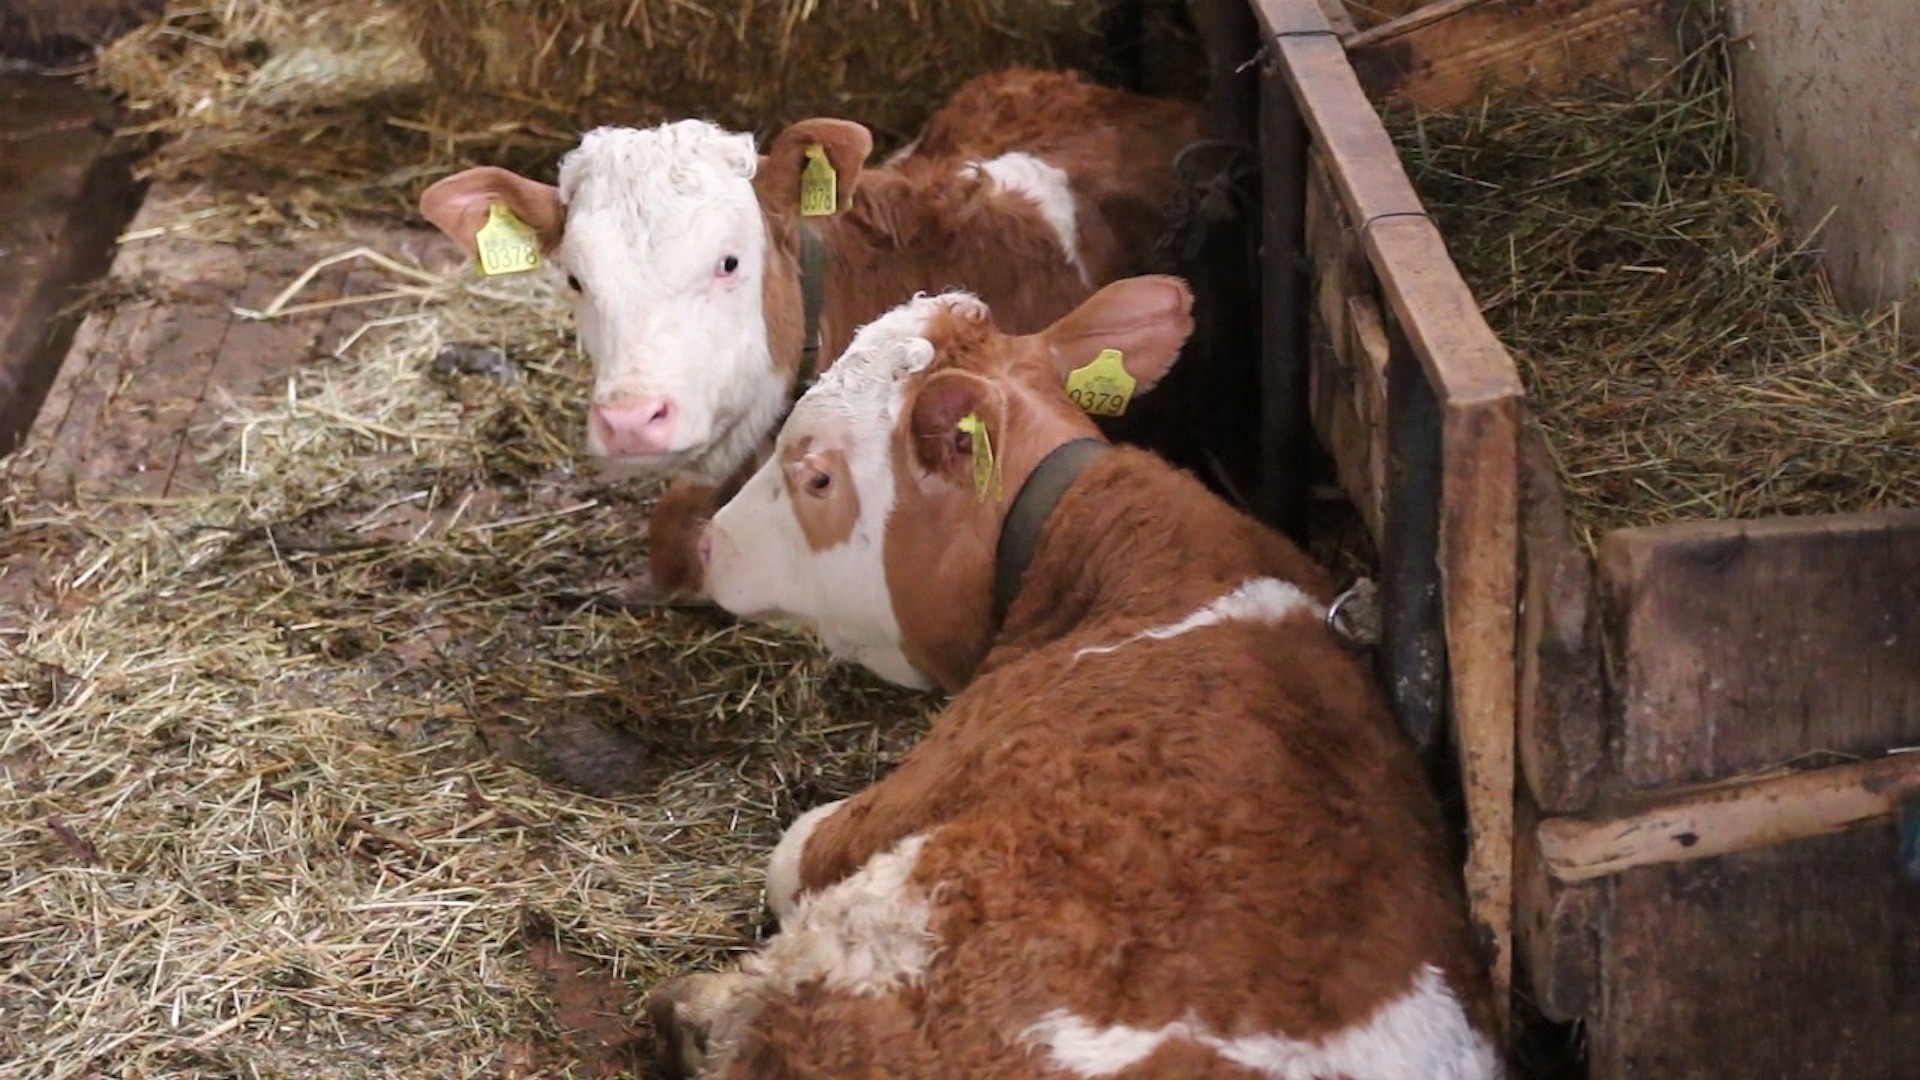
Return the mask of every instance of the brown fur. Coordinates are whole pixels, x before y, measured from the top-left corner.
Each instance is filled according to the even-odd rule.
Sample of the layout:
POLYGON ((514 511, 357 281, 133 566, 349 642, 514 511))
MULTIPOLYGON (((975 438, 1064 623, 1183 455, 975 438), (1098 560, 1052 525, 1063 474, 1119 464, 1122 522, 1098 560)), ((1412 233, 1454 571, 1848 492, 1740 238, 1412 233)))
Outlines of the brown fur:
MULTIPOLYGON (((1176 152, 1202 135, 1202 111, 1192 103, 1148 98, 1092 83, 1073 73, 1012 69, 972 79, 931 119, 914 149, 893 163, 865 168, 872 138, 861 125, 826 117, 799 121, 774 138, 754 180, 770 232, 769 259, 762 291, 775 366, 797 383, 803 342, 797 205, 799 174, 807 144, 821 143, 840 175, 838 214, 807 219, 828 247, 819 364, 829 366, 860 326, 916 293, 966 288, 991 304, 1001 325, 1014 332, 1036 331, 1067 312, 1103 283, 1148 270, 1176 186, 1170 165, 1176 152), (1068 173, 1078 208, 1078 247, 1091 284, 1064 258, 1052 228, 1028 199, 996 191, 987 179, 959 174, 963 164, 1016 151, 1029 153, 1068 173)), ((504 200, 537 231, 546 250, 556 247, 565 224, 557 188, 485 166, 445 178, 422 193, 421 213, 469 248, 492 200, 504 200)), ((649 563, 655 589, 663 597, 698 594, 697 527, 720 504, 681 480, 660 504, 669 518, 652 520, 649 563)), ((1127 430, 1154 436, 1135 416, 1126 421, 1127 430)), ((753 472, 750 465, 723 486, 733 489, 753 472)))
MULTIPOLYGON (((1010 340, 991 322, 971 323, 947 313, 930 330, 939 344, 943 363, 919 384, 897 453, 923 470, 957 480, 971 474, 971 447, 953 440, 957 417, 977 412, 987 424, 1003 483, 997 498, 932 501, 915 514, 894 516, 886 533, 888 583, 911 663, 954 693, 967 683, 987 650, 992 634, 990 591, 1000 518, 1048 450, 1071 439, 1099 434, 1093 422, 1076 408, 1055 409, 1065 377, 1106 347, 1119 348, 1141 394, 1151 392, 1191 325, 1191 296, 1175 278, 1141 278, 1103 290, 1108 297, 1125 288, 1125 307, 1091 301, 1056 321, 1040 335, 1010 340)), ((896 469, 896 506, 921 501, 916 470, 896 469)), ((1290 564, 1278 573, 1292 581, 1307 570, 1290 564)))
MULTIPOLYGON (((1048 1068, 1017 1041, 1029 1024, 1062 1007, 1092 1023, 1152 1029, 1190 1017, 1216 1033, 1316 1039, 1352 1026, 1406 991, 1424 964, 1437 966, 1481 1033, 1493 1022, 1435 801, 1367 666, 1309 611, 1272 623, 1236 621, 1075 658, 1076 649, 1116 644, 1146 628, 1175 622, 1253 577, 1283 577, 1323 604, 1334 592, 1327 574, 1289 541, 1229 507, 1190 477, 1144 451, 1119 448, 1090 466, 1048 519, 1021 592, 996 633, 983 601, 1005 500, 981 500, 960 470, 967 447, 945 435, 941 418, 964 403, 996 426, 1010 493, 1045 452, 1092 427, 1063 394, 1045 338, 1014 339, 953 317, 931 328, 939 356, 908 390, 912 414, 895 441, 898 504, 887 527, 913 546, 918 564, 938 569, 912 583, 928 603, 956 610, 931 646, 963 688, 898 768, 817 826, 800 861, 804 891, 838 882, 904 837, 927 833, 912 880, 931 901, 938 949, 922 980, 895 992, 860 998, 808 985, 791 994, 764 993, 723 1076, 1039 1077, 1048 1068)), ((1172 1040, 1126 1075, 1137 1077, 1247 1076, 1247 1071, 1193 1044, 1172 1040)))
MULTIPOLYGON (((797 191, 804 144, 812 138, 825 145, 840 174, 841 213, 806 220, 821 236, 828 251, 819 357, 823 369, 842 351, 858 328, 916 293, 966 289, 990 304, 1000 325, 1015 333, 1037 331, 1074 308, 1101 284, 1145 270, 1174 188, 1170 165, 1175 152, 1200 135, 1201 114, 1192 104, 1144 98, 1088 82, 1074 74, 1014 69, 981 77, 961 87, 948 106, 932 118, 918 148, 895 164, 863 169, 849 167, 844 122, 803 121, 793 126, 807 138, 777 137, 755 179, 771 239, 764 292, 775 364, 797 381, 802 340, 797 191), (1033 154, 1068 173, 1079 204, 1079 249, 1093 283, 1082 282, 1040 211, 1025 197, 999 192, 983 177, 960 175, 963 163, 1019 150, 1033 154)), ((683 592, 684 575, 662 577, 692 561, 692 549, 660 554, 660 544, 697 542, 697 534, 653 527, 652 562, 656 585, 683 592)))
MULTIPOLYGON (((724 500, 720 496, 721 489, 711 485, 683 481, 669 485, 657 500, 648 520, 649 550, 649 574, 655 591, 661 597, 698 595, 704 588, 704 574, 697 550, 699 538, 707 523, 724 500)), ((729 486, 737 489, 737 481, 729 486)))

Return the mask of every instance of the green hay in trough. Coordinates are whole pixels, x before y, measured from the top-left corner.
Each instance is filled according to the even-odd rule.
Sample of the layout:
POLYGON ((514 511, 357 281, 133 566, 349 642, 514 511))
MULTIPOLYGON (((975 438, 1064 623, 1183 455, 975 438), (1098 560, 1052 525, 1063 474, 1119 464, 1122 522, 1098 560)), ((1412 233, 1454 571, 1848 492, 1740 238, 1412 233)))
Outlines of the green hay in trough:
POLYGON ((1391 115, 1389 124, 1413 179, 1493 328, 1512 352, 1558 463, 1575 529, 1590 547, 1611 528, 1681 520, 1821 513, 1920 505, 1920 357, 1898 305, 1856 315, 1838 307, 1819 264, 1818 236, 1794 236, 1774 198, 1743 180, 1723 38, 1714 37, 1681 63, 1664 86, 1644 97, 1597 95, 1543 105, 1490 105, 1475 113, 1391 115))

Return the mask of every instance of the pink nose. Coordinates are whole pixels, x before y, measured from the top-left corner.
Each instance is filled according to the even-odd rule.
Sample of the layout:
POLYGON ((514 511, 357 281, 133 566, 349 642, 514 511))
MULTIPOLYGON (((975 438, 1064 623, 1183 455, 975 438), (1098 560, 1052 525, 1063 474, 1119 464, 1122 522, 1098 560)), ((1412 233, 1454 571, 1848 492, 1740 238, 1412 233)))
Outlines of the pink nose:
POLYGON ((700 564, 704 567, 710 565, 711 556, 713 544, 711 532, 711 527, 702 531, 697 546, 697 551, 700 564))
POLYGON ((607 454, 615 456, 631 456, 663 454, 671 450, 671 438, 677 417, 672 401, 664 397, 641 397, 594 405, 590 410, 590 424, 607 454))

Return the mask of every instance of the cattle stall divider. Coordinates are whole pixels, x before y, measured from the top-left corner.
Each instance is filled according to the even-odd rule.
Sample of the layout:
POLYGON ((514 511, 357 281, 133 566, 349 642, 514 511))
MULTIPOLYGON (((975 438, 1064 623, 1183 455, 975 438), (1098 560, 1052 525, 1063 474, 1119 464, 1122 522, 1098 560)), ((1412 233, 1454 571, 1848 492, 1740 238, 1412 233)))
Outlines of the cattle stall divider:
POLYGON ((1348 60, 1340 33, 1350 29, 1338 4, 1313 0, 1232 0, 1251 15, 1237 66, 1217 59, 1233 17, 1210 12, 1216 80, 1254 60, 1262 176, 1262 483, 1257 507, 1268 520, 1298 535, 1304 501, 1304 469, 1315 434, 1331 451, 1342 487, 1362 517, 1378 552, 1385 620, 1379 660, 1396 718, 1432 764, 1457 770, 1464 818, 1464 882, 1504 1023, 1513 967, 1517 576, 1521 381, 1513 361, 1487 324, 1402 166, 1397 152, 1348 60))

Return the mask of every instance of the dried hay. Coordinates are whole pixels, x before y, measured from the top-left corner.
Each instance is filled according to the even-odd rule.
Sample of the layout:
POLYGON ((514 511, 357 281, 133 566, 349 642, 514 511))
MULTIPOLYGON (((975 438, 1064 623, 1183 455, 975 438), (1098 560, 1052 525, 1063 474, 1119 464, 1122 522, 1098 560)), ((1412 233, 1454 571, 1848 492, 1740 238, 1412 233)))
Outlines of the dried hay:
POLYGON ((0 482, 0 566, 38 567, 39 599, 0 614, 0 1054, 11 1076, 471 1077, 571 1068, 554 1002, 525 954, 557 939, 637 995, 662 975, 713 964, 755 940, 764 855, 795 809, 853 792, 878 777, 921 730, 930 699, 885 688, 789 636, 701 610, 634 613, 610 604, 600 583, 634 566, 645 493, 577 474, 571 451, 584 378, 550 274, 486 282, 445 280, 395 263, 388 302, 354 310, 338 354, 305 363, 276 400, 235 402, 205 440, 220 489, 132 506, 108 497, 73 503, 29 490, 14 467, 0 482), (435 361, 452 342, 495 345, 521 375, 508 381, 448 373, 435 361), (505 756, 553 767, 602 795, 581 794, 506 763, 505 756), (555 746, 575 757, 558 763, 528 751, 555 746))
POLYGON ((174 0, 162 21, 120 40, 102 53, 95 79, 143 115, 142 129, 171 137, 146 170, 160 177, 212 177, 231 186, 270 189, 276 199, 337 210, 344 203, 404 216, 423 181, 462 163, 491 162, 542 176, 585 129, 601 124, 643 125, 690 114, 763 135, 809 115, 850 115, 875 129, 882 148, 904 141, 965 78, 1015 64, 1068 66, 1109 75, 1100 23, 1111 0, 758 0, 532 0, 511 5, 479 0, 228 0, 213 4, 174 0))
POLYGON ((1604 95, 1546 105, 1492 105, 1472 114, 1395 114, 1387 118, 1411 174, 1492 326, 1519 362, 1531 402, 1555 451, 1575 528, 1589 546, 1616 527, 1691 519, 1818 513, 1920 505, 1920 356, 1902 337, 1898 306, 1855 316, 1837 306, 1819 264, 1818 237, 1794 237, 1772 197, 1743 180, 1723 35, 1713 30, 1661 88, 1637 98, 1604 95))

